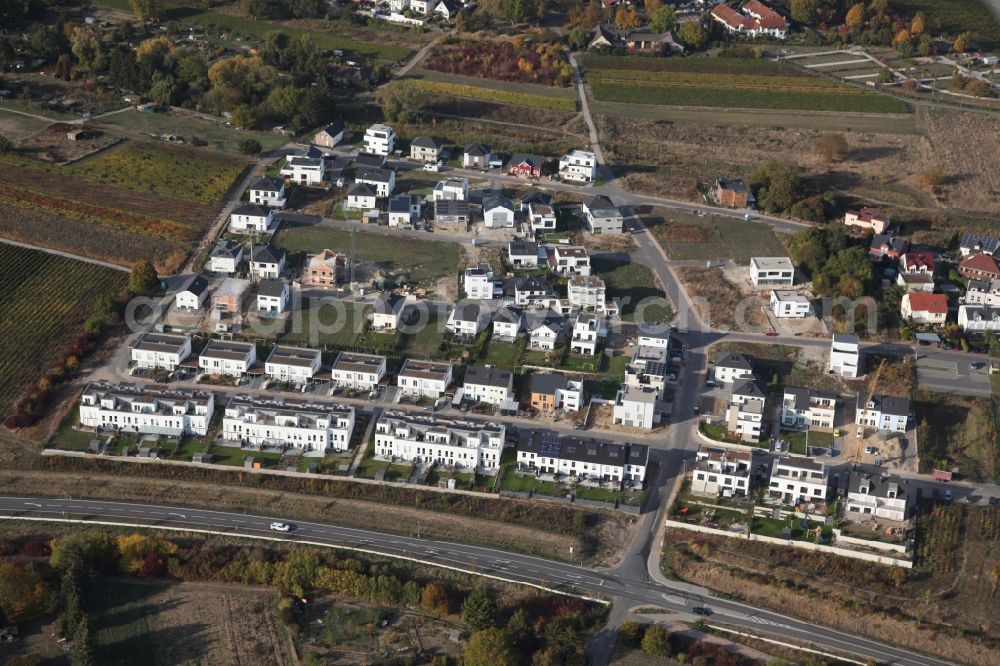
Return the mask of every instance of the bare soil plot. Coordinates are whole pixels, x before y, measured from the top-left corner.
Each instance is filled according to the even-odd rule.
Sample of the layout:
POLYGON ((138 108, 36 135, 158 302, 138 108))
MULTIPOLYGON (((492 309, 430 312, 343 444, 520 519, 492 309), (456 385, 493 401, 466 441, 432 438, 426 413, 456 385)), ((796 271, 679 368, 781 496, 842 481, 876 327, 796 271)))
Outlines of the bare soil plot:
POLYGON ((963 478, 979 480, 996 479, 1000 473, 1000 457, 997 450, 998 432, 995 411, 999 405, 994 398, 983 398, 921 391, 916 394, 915 411, 918 416, 918 436, 921 472, 928 473, 934 468, 947 469, 957 466, 963 478))
POLYGON ((937 110, 925 111, 923 116, 927 132, 927 141, 920 144, 920 164, 938 164, 944 173, 945 181, 940 198, 943 203, 950 207, 996 215, 1000 212, 1000 120, 986 115, 937 110))
POLYGON ((82 126, 65 123, 54 123, 43 130, 18 142, 17 146, 18 152, 33 158, 60 164, 71 162, 96 153, 121 141, 119 137, 88 127, 84 136, 75 140, 69 140, 67 133, 82 126))
POLYGON ((0 136, 3 136, 15 143, 45 129, 51 123, 46 121, 12 112, 6 111, 0 108, 0 136))
POLYGON ((715 268, 710 269, 690 267, 681 267, 677 271, 700 317, 704 322, 722 330, 743 330, 749 327, 758 327, 768 324, 760 308, 767 305, 766 297, 745 295, 738 287, 724 277, 722 270, 715 268))
POLYGON ((275 611, 276 593, 232 585, 219 584, 142 582, 123 579, 95 579, 84 589, 97 646, 96 654, 100 664, 136 666, 163 664, 199 663, 225 665, 272 664, 276 666, 294 663, 289 654, 289 643, 275 611))

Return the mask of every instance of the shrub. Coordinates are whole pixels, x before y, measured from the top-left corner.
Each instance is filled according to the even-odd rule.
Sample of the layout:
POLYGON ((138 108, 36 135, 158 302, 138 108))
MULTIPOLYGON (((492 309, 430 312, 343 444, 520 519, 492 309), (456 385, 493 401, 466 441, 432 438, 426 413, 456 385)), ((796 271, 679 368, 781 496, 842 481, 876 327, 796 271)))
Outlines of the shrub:
POLYGON ((245 138, 239 141, 238 147, 241 153, 248 155, 258 155, 262 150, 262 145, 257 139, 251 138, 245 138))

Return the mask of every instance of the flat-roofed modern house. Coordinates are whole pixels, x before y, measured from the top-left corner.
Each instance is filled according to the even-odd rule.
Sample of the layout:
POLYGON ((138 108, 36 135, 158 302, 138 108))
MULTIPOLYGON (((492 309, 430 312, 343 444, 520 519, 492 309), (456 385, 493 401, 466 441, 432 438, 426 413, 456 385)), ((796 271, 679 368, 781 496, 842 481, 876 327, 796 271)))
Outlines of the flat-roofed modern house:
POLYGON ((756 286, 794 286, 794 267, 789 257, 752 257, 750 267, 751 282, 756 286))
POLYGON ((559 177, 563 180, 586 183, 592 182, 596 178, 597 168, 597 158, 595 153, 588 151, 574 149, 569 153, 561 157, 559 161, 559 177))
POLYGON ((769 484, 769 494, 787 504, 797 504, 803 502, 826 502, 829 486, 829 471, 825 465, 810 458, 797 456, 787 456, 774 459, 769 484))
POLYGON ((275 344, 265 364, 265 372, 267 376, 284 382, 299 383, 309 382, 319 371, 321 366, 321 351, 317 349, 301 348, 275 344))
POLYGON ((168 436, 192 435, 202 436, 207 434, 214 410, 214 399, 212 393, 199 390, 150 386, 137 387, 129 384, 111 384, 103 383, 88 383, 80 398, 80 424, 86 427, 168 436))
POLYGON ((452 381, 453 368, 451 364, 431 361, 423 361, 407 358, 397 376, 397 384, 402 394, 415 397, 439 398, 445 391, 452 381))
POLYGON ((382 356, 341 351, 335 360, 331 369, 332 382, 337 386, 360 391, 371 391, 379 385, 386 373, 386 358, 382 356))
POLYGON ((831 347, 829 365, 829 371, 847 378, 855 378, 859 377, 861 355, 858 336, 838 333, 834 333, 831 340, 831 347))
POLYGON ((365 129, 364 140, 365 151, 386 157, 394 151, 395 147, 396 134, 394 129, 387 124, 377 123, 365 129))
POLYGON ((375 425, 375 454, 382 458, 443 465, 457 469, 469 469, 486 473, 494 473, 499 469, 501 455, 506 441, 506 427, 501 424, 437 418, 430 416, 408 414, 400 412, 385 412, 375 425))
POLYGON ((306 451, 345 451, 349 445, 355 421, 355 411, 353 407, 324 403, 309 402, 292 398, 277 399, 243 396, 233 396, 226 406, 223 421, 223 437, 227 440, 245 445, 290 448, 306 451))
POLYGON ((794 291, 786 290, 771 290, 770 303, 775 318, 807 318, 812 312, 812 307, 808 298, 794 291))
POLYGON ((562 475, 586 481, 621 483, 627 481, 634 485, 640 485, 644 482, 648 459, 648 446, 641 444, 624 444, 570 436, 561 436, 556 433, 535 431, 522 433, 517 443, 517 465, 519 471, 540 474, 562 475))
POLYGON ((131 361, 139 368, 168 370, 173 372, 191 353, 191 340, 190 336, 149 332, 141 334, 131 348, 131 361))
POLYGON ((256 362, 256 346, 252 343, 211 339, 199 355, 199 367, 203 372, 216 375, 241 376, 249 371, 250 367, 256 362))

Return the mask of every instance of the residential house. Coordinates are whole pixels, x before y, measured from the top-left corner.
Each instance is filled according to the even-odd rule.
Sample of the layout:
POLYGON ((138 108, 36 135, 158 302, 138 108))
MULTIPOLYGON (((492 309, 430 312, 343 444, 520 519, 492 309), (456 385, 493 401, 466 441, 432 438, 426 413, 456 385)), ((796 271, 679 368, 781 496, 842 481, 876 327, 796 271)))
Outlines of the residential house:
POLYGON ((522 239, 514 239, 509 242, 508 247, 508 264, 515 269, 534 269, 538 267, 539 263, 539 245, 535 242, 522 239))
POLYGON ((786 456, 774 459, 769 482, 769 494, 787 504, 825 502, 829 491, 829 471, 825 465, 810 458, 795 456, 786 456))
POLYGON ((174 335, 151 332, 146 332, 141 334, 130 348, 131 363, 140 368, 149 369, 159 369, 173 371, 191 354, 191 337, 182 335, 174 335))
POLYGON ((410 144, 410 159, 417 161, 429 163, 436 163, 440 160, 442 151, 444 147, 444 142, 440 139, 434 137, 422 136, 414 139, 410 144))
POLYGON ((235 278, 226 278, 213 293, 211 299, 211 306, 214 313, 221 314, 237 314, 241 311, 249 293, 251 281, 235 278))
POLYGON ((583 406, 583 381, 572 380, 562 373, 535 373, 529 376, 529 404, 534 408, 542 412, 550 412, 558 410, 572 411, 579 411, 583 406))
POLYGON ((503 293, 502 281, 494 277, 491 267, 488 263, 482 262, 475 266, 466 268, 463 274, 463 288, 467 297, 472 299, 489 300, 502 297, 503 293))
POLYGON ((82 426, 98 429, 107 429, 144 434, 179 436, 207 436, 214 409, 214 398, 212 393, 199 390, 161 387, 154 385, 138 387, 128 384, 91 383, 85 387, 80 399, 79 421, 82 426))
POLYGON ((355 166, 358 170, 369 169, 383 169, 387 167, 388 159, 386 155, 378 154, 370 152, 362 151, 356 154, 353 159, 355 166))
POLYGON ((285 164, 279 173, 297 184, 308 186, 316 186, 323 185, 326 181, 326 164, 324 158, 320 156, 315 157, 290 155, 286 159, 285 164))
POLYGON ((908 398, 877 394, 873 394, 867 398, 862 392, 857 395, 855 424, 860 426, 875 428, 881 431, 906 433, 910 412, 910 402, 908 398))
POLYGON ((965 257, 975 254, 984 254, 995 255, 1000 253, 1000 238, 993 237, 977 233, 965 232, 960 241, 960 254, 965 257))
POLYGON ((657 55, 667 55, 674 54, 683 55, 685 51, 684 45, 679 42, 674 34, 670 31, 662 33, 643 31, 637 31, 629 34, 624 38, 626 51, 630 54, 657 55))
POLYGON ((794 291, 780 290, 772 290, 770 297, 770 305, 776 318, 804 318, 812 315, 812 307, 808 298, 794 291))
POLYGON ((901 317, 905 320, 911 320, 914 324, 927 325, 944 325, 948 312, 948 301, 946 295, 920 292, 907 292, 902 297, 900 307, 901 317))
POLYGON ((570 276, 589 276, 591 272, 591 265, 590 256, 585 247, 569 245, 555 245, 550 247, 547 260, 551 272, 557 275, 565 277, 570 276))
POLYGON ((470 168, 483 170, 488 169, 491 159, 490 148, 484 144, 478 143, 470 143, 464 147, 462 162, 462 166, 468 169, 470 168))
POLYGON ((400 412, 385 412, 375 425, 375 455, 392 460, 398 459, 416 463, 432 463, 462 470, 471 470, 475 472, 494 473, 499 469, 501 456, 506 440, 506 427, 501 424, 445 419, 422 415, 412 415, 400 412))
POLYGON ((533 203, 528 204, 528 223, 530 230, 533 234, 543 233, 547 231, 555 231, 557 226, 557 217, 554 208, 548 203, 533 203))
POLYGON ((472 218, 470 208, 468 201, 462 200, 436 200, 434 203, 434 221, 439 224, 469 224, 472 218))
POLYGON ((329 249, 324 249, 320 253, 307 255, 304 268, 300 277, 300 281, 303 286, 326 288, 333 288, 343 281, 345 277, 348 258, 344 255, 329 249))
POLYGON ((789 257, 752 257, 750 265, 750 276, 752 284, 756 286, 794 286, 795 269, 789 257))
POLYGON ((571 307, 578 307, 583 309, 601 312, 605 311, 606 291, 604 280, 597 276, 587 276, 575 275, 568 282, 568 300, 571 307))
POLYGON ((617 392, 613 408, 613 423, 626 426, 650 430, 661 421, 661 413, 659 409, 660 392, 652 387, 623 384, 617 392))
POLYGON ((639 486, 644 482, 648 459, 648 446, 640 444, 622 444, 570 436, 559 436, 556 432, 523 432, 517 443, 517 468, 523 473, 560 475, 585 480, 620 484, 624 482, 639 486))
POLYGON ((421 203, 418 197, 406 194, 402 194, 394 196, 390 199, 388 207, 388 227, 409 227, 415 222, 420 220, 421 214, 421 203))
POLYGON ((992 280, 969 280, 964 300, 965 304, 977 304, 993 306, 1000 306, 1000 279, 992 280))
POLYGON ((755 202, 753 194, 742 179, 721 178, 717 178, 715 184, 715 197, 717 202, 722 206, 732 208, 748 208, 755 202))
POLYGON ((258 286, 257 303, 257 312, 261 314, 272 315, 277 315, 285 312, 288 305, 290 294, 289 284, 286 281, 278 279, 265 279, 260 281, 258 286))
POLYGON ((445 392, 452 381, 453 368, 451 364, 431 361, 423 361, 407 358, 397 376, 397 385, 404 396, 438 398, 445 392))
POLYGON ((379 385, 386 373, 386 358, 383 356, 340 351, 337 356, 331 368, 331 379, 335 386, 360 391, 372 391, 379 385))
POLYGON ((899 270, 897 277, 897 284, 911 291, 934 292, 934 285, 935 259, 933 253, 924 251, 920 252, 905 252, 900 259, 899 270))
POLYGON ((458 0, 437 0, 436 5, 434 0, 430 1, 428 6, 433 5, 433 12, 441 16, 447 20, 453 20, 461 10, 463 6, 458 0))
POLYGON ((468 202, 468 180, 463 178, 446 178, 437 182, 432 193, 433 202, 454 200, 468 202))
POLYGON ((958 271, 964 278, 979 280, 993 280, 1000 279, 1000 265, 992 255, 983 253, 971 255, 965 258, 960 262, 958 271))
POLYGON ((274 345, 265 363, 265 374, 270 378, 283 382, 302 384, 311 381, 321 368, 321 350, 280 345, 274 345))
POLYGON ((511 157, 507 164, 507 170, 510 175, 521 178, 530 179, 540 178, 543 174, 544 159, 542 156, 520 153, 514 153, 511 157))
POLYGON ((833 333, 831 341, 831 347, 829 363, 829 371, 846 378, 855 378, 859 377, 861 355, 858 336, 838 333, 833 333))
POLYGON ((498 406, 513 398, 513 373, 507 370, 490 366, 467 366, 463 384, 463 397, 476 402, 489 404, 498 406))
POLYGON ((702 444, 698 449, 691 477, 691 493, 719 497, 748 496, 752 490, 751 468, 754 466, 751 452, 719 447, 712 447, 702 444))
POLYGON ((529 348, 545 351, 551 351, 555 348, 563 330, 564 319, 550 310, 545 310, 538 313, 529 313, 526 327, 529 337, 529 348))
POLYGON ((796 429, 824 428, 828 429, 834 427, 837 397, 834 393, 805 388, 786 386, 783 391, 783 398, 781 410, 781 423, 783 428, 796 429))
POLYGON ((398 294, 387 294, 383 293, 377 298, 373 307, 372 329, 381 332, 390 332, 398 330, 407 320, 406 314, 407 298, 398 294))
POLYGON ((763 433, 766 396, 753 377, 736 379, 733 384, 730 405, 728 411, 727 430, 739 436, 742 442, 759 442, 763 433))
POLYGON ((721 384, 732 383, 737 379, 749 377, 753 376, 753 357, 749 355, 740 353, 729 353, 716 362, 713 376, 715 381, 721 384))
POLYGON ((523 195, 520 200, 520 212, 527 212, 532 205, 543 205, 552 206, 552 196, 547 193, 539 191, 532 191, 523 195))
POLYGON ((279 399, 243 396, 233 396, 226 406, 223 421, 223 437, 227 440, 250 446, 289 448, 305 451, 346 451, 350 442, 355 422, 355 411, 353 407, 321 403, 313 403, 292 399, 279 399))
POLYGON ((229 230, 233 233, 247 234, 258 233, 269 233, 274 225, 274 219, 271 209, 266 205, 248 203, 240 206, 233 210, 230 215, 229 230))
POLYGON ((344 138, 344 130, 342 126, 336 123, 330 123, 317 133, 314 137, 313 143, 318 146, 328 148, 332 148, 338 145, 344 138))
POLYGON ((786 18, 757 0, 751 0, 742 6, 742 13, 724 4, 718 4, 713 7, 711 14, 713 19, 720 24, 731 34, 744 35, 752 37, 771 37, 779 39, 785 39, 788 31, 788 22, 786 18))
POLYGON ((885 234, 890 225, 890 220, 887 216, 883 215, 880 209, 871 207, 864 207, 859 210, 849 210, 845 213, 844 222, 846 227, 859 229, 863 232, 871 231, 876 234, 885 234))
POLYGON ((963 330, 970 331, 984 331, 988 330, 996 332, 1000 331, 1000 307, 996 306, 982 305, 972 305, 966 304, 959 307, 958 318, 958 324, 963 330))
POLYGON ((211 339, 202 351, 199 357, 198 367, 205 373, 213 375, 223 375, 240 377, 248 372, 250 368, 256 361, 256 346, 252 343, 211 339))
POLYGON ((514 228, 514 207, 510 200, 506 197, 500 194, 491 194, 484 197, 482 204, 483 209, 484 225, 488 228, 494 229, 501 228, 514 228))
POLYGON ((384 198, 391 196, 395 186, 395 172, 389 169, 370 167, 357 169, 354 177, 355 183, 362 183, 368 185, 373 188, 377 197, 384 198))
POLYGON ((258 280, 265 279, 272 279, 280 277, 285 268, 286 252, 283 248, 267 245, 251 247, 250 262, 251 277, 258 280))
POLYGON ((251 184, 249 190, 249 197, 250 203, 268 207, 272 209, 279 209, 284 207, 286 200, 285 183, 283 179, 266 176, 258 179, 251 184))
POLYGON ((585 183, 590 183, 596 179, 597 169, 597 160, 596 153, 576 149, 559 159, 559 177, 563 180, 585 183))
POLYGON ((364 141, 365 151, 383 156, 387 156, 393 152, 395 148, 396 134, 393 128, 385 124, 377 123, 367 128, 364 135, 364 141))
POLYGON ((887 258, 894 262, 898 262, 899 258, 909 249, 909 242, 905 239, 884 234, 875 234, 872 239, 869 250, 869 256, 872 260, 876 261, 887 258))
POLYGON ((492 340, 502 342, 514 342, 523 329, 524 323, 522 311, 518 308, 514 307, 502 307, 495 313, 492 326, 492 340))
POLYGON ((539 303, 553 298, 552 291, 547 280, 541 276, 515 277, 513 281, 514 300, 515 304, 522 307, 539 303))
POLYGON ((594 235, 605 233, 619 234, 623 231, 624 218, 620 209, 612 204, 608 198, 603 196, 596 196, 583 203, 582 208, 589 231, 594 235))
POLYGON ((201 275, 193 275, 186 283, 175 295, 175 308, 183 310, 194 311, 201 310, 209 296, 209 284, 206 278, 201 275))
POLYGON ((589 356, 595 356, 600 343, 606 336, 606 327, 604 317, 593 313, 580 312, 575 319, 570 345, 572 353, 589 356))
POLYGON ((355 182, 349 188, 347 192, 347 197, 344 204, 344 208, 348 210, 373 210, 378 208, 377 195, 375 188, 368 184, 355 182))
POLYGON ((587 49, 589 50, 608 50, 624 48, 624 40, 620 33, 612 27, 602 24, 597 24, 591 34, 587 49))
POLYGON ((446 331, 456 336, 468 338, 473 338, 483 331, 488 326, 490 319, 488 311, 477 303, 459 303, 452 310, 446 323, 446 331))
POLYGON ((857 514, 861 517, 902 522, 907 519, 912 503, 909 493, 909 481, 894 475, 885 474, 879 475, 866 472, 851 472, 848 480, 846 510, 850 514, 857 514))
POLYGON ((237 271, 243 262, 244 257, 243 254, 244 247, 242 242, 235 240, 220 240, 210 254, 208 265, 208 270, 216 274, 231 275, 237 271))

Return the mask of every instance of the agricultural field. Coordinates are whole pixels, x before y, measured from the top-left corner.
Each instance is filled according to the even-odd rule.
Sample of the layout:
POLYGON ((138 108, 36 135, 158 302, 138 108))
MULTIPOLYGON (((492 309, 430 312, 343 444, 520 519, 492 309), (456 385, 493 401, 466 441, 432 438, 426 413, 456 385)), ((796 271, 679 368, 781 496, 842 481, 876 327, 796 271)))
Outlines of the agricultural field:
POLYGON ((436 45, 422 62, 422 66, 427 69, 452 74, 457 74, 507 82, 528 83, 568 87, 572 80, 572 71, 558 43, 535 43, 522 37, 511 39, 478 39, 457 37, 444 40, 436 45))
POLYGON ((8 414, 23 392, 43 374, 63 359, 65 347, 80 330, 91 312, 91 304, 101 295, 117 296, 127 283, 127 273, 38 251, 0 243, 0 282, 4 287, 0 294, 0 340, 4 341, 4 353, 0 361, 0 414, 8 414))
POLYGON ((574 99, 530 94, 509 90, 462 84, 417 79, 413 81, 417 88, 426 92, 513 105, 558 111, 575 112, 576 104, 574 99))
POLYGON ((605 57, 585 57, 586 78, 594 99, 602 101, 679 106, 697 106, 735 108, 831 111, 875 113, 906 113, 909 109, 904 103, 892 98, 816 76, 788 65, 769 61, 721 58, 685 59, 637 59, 651 64, 628 62, 623 67, 605 57))
POLYGON ((197 663, 227 665, 266 663, 278 666, 295 663, 289 654, 289 639, 275 611, 276 593, 232 585, 187 583, 182 585, 157 582, 93 579, 85 590, 92 631, 95 638, 97 664, 139 666, 162 664, 197 663))
POLYGON ((239 142, 246 138, 254 138, 260 142, 264 153, 281 147, 289 141, 289 137, 273 133, 238 130, 227 126, 221 121, 212 121, 177 110, 172 110, 165 112, 150 112, 128 111, 104 117, 96 122, 152 135, 176 134, 189 143, 195 138, 205 140, 211 148, 237 153, 239 142))

